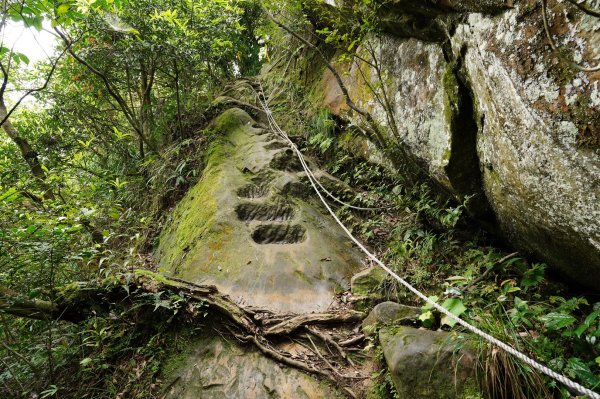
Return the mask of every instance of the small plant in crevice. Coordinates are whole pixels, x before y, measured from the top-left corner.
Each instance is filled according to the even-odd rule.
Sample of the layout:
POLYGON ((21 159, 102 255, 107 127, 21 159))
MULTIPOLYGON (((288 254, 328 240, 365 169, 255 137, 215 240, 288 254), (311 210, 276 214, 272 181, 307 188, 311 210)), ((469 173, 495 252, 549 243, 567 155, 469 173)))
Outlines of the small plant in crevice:
POLYGON ((370 391, 369 398, 378 399, 401 399, 394 385, 390 371, 386 366, 383 350, 379 342, 376 341, 375 338, 368 338, 369 342, 364 349, 366 351, 372 351, 374 359, 379 363, 379 370, 372 373, 371 378, 373 384, 370 391))
POLYGON ((309 121, 307 132, 308 132, 308 139, 309 149, 319 154, 327 159, 328 154, 330 156, 333 151, 332 145, 336 143, 336 139, 335 135, 336 129, 336 122, 331 117, 330 113, 325 110, 319 110, 309 121))

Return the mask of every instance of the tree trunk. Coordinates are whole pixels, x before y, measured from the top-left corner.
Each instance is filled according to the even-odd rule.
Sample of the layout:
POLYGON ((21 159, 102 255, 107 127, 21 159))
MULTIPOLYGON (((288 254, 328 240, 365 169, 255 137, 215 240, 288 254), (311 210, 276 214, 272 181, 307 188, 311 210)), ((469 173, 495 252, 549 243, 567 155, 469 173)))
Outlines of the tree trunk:
MULTIPOLYGON (((154 123, 151 106, 152 104, 152 88, 154 81, 154 66, 147 67, 142 61, 140 64, 140 94, 139 92, 140 100, 140 122, 142 134, 148 141, 148 144, 153 143, 152 138, 152 132, 154 123)), ((152 145, 151 147, 152 151, 154 149, 152 145)))
POLYGON ((184 133, 182 119, 181 103, 180 88, 179 82, 180 78, 178 66, 177 61, 174 61, 174 67, 175 77, 174 79, 176 92, 177 112, 177 118, 179 131, 178 138, 180 139, 184 139, 184 133))
MULTIPOLYGON (((8 118, 2 126, 3 129, 11 140, 16 144, 20 151, 23 158, 30 168, 32 174, 41 184, 44 190, 44 198, 49 199, 54 199, 54 195, 48 185, 45 183, 46 175, 39 160, 37 152, 33 149, 26 139, 20 136, 18 132, 8 118)), ((3 99, 0 99, 0 120, 6 118, 8 112, 3 99)))

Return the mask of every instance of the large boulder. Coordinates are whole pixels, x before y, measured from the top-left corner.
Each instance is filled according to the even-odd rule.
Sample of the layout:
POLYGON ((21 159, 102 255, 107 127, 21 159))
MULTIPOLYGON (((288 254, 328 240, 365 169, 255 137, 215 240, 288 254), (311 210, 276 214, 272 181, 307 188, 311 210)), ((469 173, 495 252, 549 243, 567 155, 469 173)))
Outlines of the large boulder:
POLYGON ((431 398, 446 399, 472 399, 483 398, 475 377, 475 370, 476 358, 474 352, 465 347, 464 337, 456 340, 451 333, 440 331, 439 332, 409 327, 385 327, 380 330, 379 337, 386 363, 391 374, 392 380, 400 399, 427 399, 431 398))
MULTIPOLYGON (((473 117, 473 101, 468 90, 457 75, 457 63, 447 60, 447 56, 440 45, 415 39, 405 39, 386 35, 380 38, 368 37, 359 51, 364 58, 369 58, 366 48, 373 48, 380 59, 381 74, 363 62, 355 62, 349 65, 338 64, 352 99, 360 107, 369 112, 380 125, 386 128, 383 146, 394 152, 400 144, 407 149, 417 159, 423 172, 427 174, 438 184, 441 191, 460 200, 470 197, 468 210, 475 216, 490 225, 494 218, 482 188, 480 166, 476 151, 477 125, 473 117), (385 85, 380 89, 380 79, 385 80, 385 85), (397 128, 397 136, 391 128, 394 124, 397 128)), ((321 81, 323 104, 333 113, 339 115, 349 115, 345 99, 331 72, 326 70, 321 81)), ((378 160, 382 153, 374 150, 375 145, 368 142, 359 147, 367 149, 367 154, 359 154, 370 160, 378 160)))
MULTIPOLYGON (((477 151, 483 175, 483 186, 502 230, 510 242, 527 253, 535 254, 568 276, 589 287, 600 289, 600 99, 598 92, 600 74, 577 72, 564 65, 558 68, 552 64, 562 62, 545 49, 543 36, 532 29, 540 29, 539 16, 535 14, 520 22, 521 12, 515 10, 495 19, 472 14, 466 23, 459 26, 453 40, 454 54, 463 53, 464 70, 474 97, 476 118, 478 124, 477 151)), ((596 32, 593 40, 600 44, 600 34, 596 32)))
MULTIPOLYGON (((541 9, 525 1, 517 4, 514 8, 495 15, 463 14, 461 19, 455 20, 443 43, 389 34, 363 45, 359 52, 368 57, 367 49, 374 50, 381 62, 381 77, 373 67, 360 62, 338 66, 355 102, 373 115, 377 122, 384 126, 396 122, 398 135, 387 135, 385 146, 392 150, 399 142, 404 144, 443 191, 460 200, 469 199, 468 210, 494 232, 498 232, 517 249, 543 261, 572 279, 593 289, 600 289, 600 72, 583 72, 571 67, 568 62, 550 50, 543 28, 541 9), (382 77, 390 106, 383 107, 382 90, 376 88, 382 77), (370 87, 379 91, 376 97, 370 87)), ((596 30, 597 20, 580 12, 568 4, 550 2, 549 14, 552 32, 577 61, 585 65, 600 57, 600 31, 596 30)), ((352 118, 330 72, 326 71, 321 81, 323 103, 334 113, 352 118)), ((453 6, 452 14, 471 10, 453 6)), ((503 2, 484 2, 492 7, 503 2)), ((370 150, 374 146, 368 143, 363 149, 370 150)))
MULTIPOLYGON (((280 139, 263 129, 255 128, 253 119, 244 111, 234 108, 225 112, 216 120, 215 127, 218 137, 209 152, 206 168, 201 179, 177 206, 161 235, 156 255, 162 272, 190 281, 212 284, 241 304, 264 308, 277 312, 307 312, 327 309, 336 294, 350 289, 350 277, 361 268, 361 254, 355 249, 334 221, 322 213, 321 208, 304 195, 295 194, 310 192, 310 187, 302 182, 305 175, 295 156, 280 139)), ((318 177, 325 178, 322 173, 316 171, 318 177)))
POLYGON ((362 323, 362 328, 365 333, 368 334, 374 333, 378 327, 399 324, 402 322, 409 322, 416 321, 421 312, 420 308, 404 305, 389 301, 386 301, 376 305, 362 323))

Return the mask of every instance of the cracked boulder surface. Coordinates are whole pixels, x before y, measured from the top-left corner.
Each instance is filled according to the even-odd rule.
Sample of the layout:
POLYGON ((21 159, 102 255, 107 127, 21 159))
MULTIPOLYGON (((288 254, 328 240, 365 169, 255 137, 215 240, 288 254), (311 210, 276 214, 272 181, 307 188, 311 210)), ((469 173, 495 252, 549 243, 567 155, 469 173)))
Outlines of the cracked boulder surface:
MULTIPOLYGON (((200 181, 177 206, 161 235, 156 255, 161 269, 165 274, 204 284, 212 284, 240 304, 283 313, 300 313, 326 310, 336 295, 349 289, 350 277, 361 268, 361 255, 349 242, 332 219, 323 214, 317 203, 311 203, 310 188, 307 184, 294 156, 281 141, 263 129, 254 127, 256 122, 244 111, 234 108, 226 111, 216 119, 215 129, 220 136, 209 151, 203 176, 200 181)), ((317 170, 317 175, 332 179, 317 170)))
POLYGON ((277 363, 266 358, 258 352, 244 350, 219 337, 203 339, 195 343, 190 349, 186 360, 182 361, 182 366, 175 377, 176 381, 169 389, 165 396, 166 399, 179 399, 270 398, 308 399, 331 398, 344 398, 333 389, 306 374, 296 370, 282 367, 277 363))
MULTIPOLYGON (((541 8, 538 1, 515 2, 514 8, 489 14, 469 13, 469 9, 452 10, 466 13, 453 22, 444 40, 435 42, 415 35, 410 38, 390 31, 373 42, 375 51, 381 57, 387 92, 400 137, 387 137, 386 147, 394 149, 395 142, 402 141, 425 166, 430 177, 459 201, 472 196, 470 213, 525 255, 544 262, 578 284, 600 291, 600 72, 583 72, 572 69, 562 57, 550 50, 543 28, 541 8)), ((589 67, 600 58, 599 19, 581 13, 573 5, 548 0, 550 29, 566 56, 589 67)), ((380 124, 388 127, 391 123, 385 111, 368 87, 378 81, 377 72, 363 64, 337 65, 347 85, 351 96, 360 107, 370 112, 380 124)), ((350 118, 342 96, 331 74, 326 70, 320 83, 324 103, 334 114, 350 118)), ((371 142, 355 144, 363 157, 377 161, 385 159, 371 142)), ((365 42, 359 51, 367 55, 365 42)), ((398 19, 399 29, 405 24, 398 19)))

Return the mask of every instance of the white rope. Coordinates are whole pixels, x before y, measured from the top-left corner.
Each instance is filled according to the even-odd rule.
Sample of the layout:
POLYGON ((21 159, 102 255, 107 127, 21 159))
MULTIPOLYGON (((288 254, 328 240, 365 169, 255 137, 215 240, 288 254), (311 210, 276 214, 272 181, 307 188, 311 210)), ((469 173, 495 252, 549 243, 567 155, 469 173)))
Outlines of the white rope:
MULTIPOLYGON (((312 177, 319 187, 323 191, 333 200, 341 205, 355 210, 364 211, 378 211, 392 208, 390 207, 361 207, 352 205, 345 202, 337 197, 324 187, 317 177, 315 176, 310 168, 306 167, 305 169, 306 173, 312 177)), ((275 127, 276 126, 278 127, 268 107, 266 100, 261 99, 261 95, 253 89, 257 97, 259 102, 267 114, 271 128, 281 137, 285 140, 289 142, 290 140, 287 135, 279 133, 275 127)), ((261 91, 263 94, 264 99, 264 92, 262 88, 262 84, 259 83, 261 87, 261 91)))
MULTIPOLYGON (((561 374, 556 372, 514 348, 474 326, 452 313, 431 299, 394 272, 373 254, 356 238, 352 234, 349 230, 337 216, 319 190, 320 184, 308 166, 303 155, 295 144, 279 126, 275 120, 267 104, 264 104, 257 93, 258 99, 262 106, 269 120, 269 124, 277 134, 287 141, 298 157, 309 179, 314 190, 317 194, 323 204, 338 224, 353 242, 374 262, 396 280, 410 291, 434 308, 468 330, 476 334, 532 367, 572 389, 578 394, 585 394, 591 399, 600 399, 600 394, 584 387, 561 374)), ((263 92, 261 83, 261 91, 263 92)))

